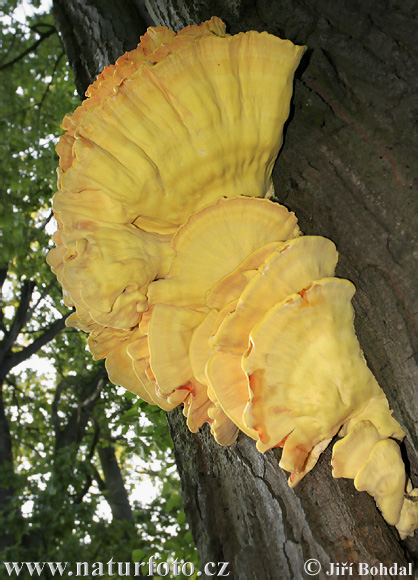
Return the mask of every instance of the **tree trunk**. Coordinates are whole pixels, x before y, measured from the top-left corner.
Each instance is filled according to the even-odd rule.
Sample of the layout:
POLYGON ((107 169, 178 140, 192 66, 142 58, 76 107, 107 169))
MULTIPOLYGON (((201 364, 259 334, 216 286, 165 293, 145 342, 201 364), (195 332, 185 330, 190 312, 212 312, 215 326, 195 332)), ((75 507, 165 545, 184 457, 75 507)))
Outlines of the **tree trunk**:
MULTIPOLYGON (((14 496, 14 490, 15 476, 13 466, 13 457, 11 437, 9 423, 5 411, 3 397, 3 381, 0 376, 0 513, 7 517, 12 517, 12 513, 18 513, 18 508, 12 505, 12 500, 14 496)), ((13 540, 8 529, 4 529, 0 536, 0 552, 6 548, 13 540)))
POLYGON ((80 98, 84 98, 85 91, 104 67, 115 62, 118 57, 126 51, 131 50, 138 44, 140 35, 146 31, 146 25, 142 17, 140 7, 131 0, 99 0, 53 0, 53 13, 57 28, 61 34, 65 50, 74 74, 76 87, 80 98))
MULTIPOLYGON (((407 436, 403 449, 413 486, 418 486, 417 435, 418 398, 414 386, 417 382, 416 277, 416 194, 414 190, 412 116, 414 88, 412 3, 406 1, 397 7, 393 3, 349 0, 345 2, 261 0, 257 2, 205 0, 186 1, 146 0, 145 5, 157 23, 177 28, 218 15, 226 21, 231 33, 252 29, 268 31, 309 47, 296 76, 291 118, 287 126, 284 145, 273 173, 277 199, 296 213, 303 233, 327 236, 335 242, 341 257, 336 275, 352 280, 358 289, 355 297, 356 329, 367 360, 407 436)), ((202 562, 229 562, 230 578, 284 579, 307 578, 303 562, 315 558, 323 568, 317 578, 336 577, 339 571, 326 575, 331 563, 351 563, 351 577, 372 578, 358 563, 406 566, 418 559, 418 536, 401 542, 395 529, 386 524, 369 495, 355 491, 352 481, 332 479, 330 466, 331 448, 324 452, 314 470, 293 490, 287 486, 286 475, 278 466, 280 450, 259 454, 253 442, 243 435, 228 449, 217 446, 204 427, 198 435, 188 433, 179 409, 168 416, 183 488, 186 511, 202 562)), ((119 38, 101 38, 101 30, 85 11, 78 16, 89 21, 77 31, 93 30, 95 40, 112 60, 120 44, 119 38)), ((67 49, 88 45, 75 39, 71 19, 61 29, 67 49)), ((90 70, 98 71, 105 59, 84 52, 90 70)), ((380 570, 374 577, 399 577, 393 572, 380 570)), ((54 7, 74 4, 68 0, 55 0, 54 7)), ((101 16, 105 22, 113 17, 103 9, 101 16)), ((132 1, 131 8, 141 3, 132 1)))
POLYGON ((126 521, 133 525, 131 531, 135 532, 134 521, 132 510, 122 475, 116 456, 114 444, 107 440, 101 442, 98 447, 98 452, 103 473, 105 487, 104 491, 106 499, 112 511, 113 520, 126 521))

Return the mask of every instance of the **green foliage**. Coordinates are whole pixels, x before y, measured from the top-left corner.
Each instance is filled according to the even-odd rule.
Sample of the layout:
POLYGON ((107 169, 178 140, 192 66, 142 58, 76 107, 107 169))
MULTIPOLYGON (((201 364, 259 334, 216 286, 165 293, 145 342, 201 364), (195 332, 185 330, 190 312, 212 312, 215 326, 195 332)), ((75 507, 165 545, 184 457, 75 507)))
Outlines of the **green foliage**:
POLYGON ((56 177, 53 168, 56 162, 54 149, 61 120, 66 112, 70 111, 77 105, 63 48, 56 32, 51 15, 35 15, 27 17, 24 26, 12 18, 12 11, 17 2, 7 2, 2 5, 1 17, 10 25, 3 27, 0 67, 2 90, 0 94, 0 142, 2 195, 1 202, 1 225, 3 241, 2 259, 15 265, 19 260, 19 273, 41 284, 51 280, 51 274, 45 275, 44 257, 48 243, 43 225, 50 215, 50 199, 55 190, 56 177), (41 38, 45 38, 34 50, 30 50, 41 38))
MULTIPOLYGON (((112 556, 115 561, 145 561, 151 556, 164 561, 174 560, 197 562, 197 556, 185 520, 165 413, 108 383, 102 362, 94 362, 86 348, 86 336, 73 329, 65 329, 52 340, 46 340, 36 356, 2 376, 2 395, 7 423, 11 434, 12 458, 0 457, 0 559, 4 561, 107 562, 112 556), (130 508, 117 515, 113 483, 121 476, 118 499, 129 498, 130 508), (151 502, 137 492, 147 480, 156 492, 151 502), (113 458, 118 469, 111 475, 109 458, 113 458), (7 495, 7 503, 1 504, 2 493, 7 495)), ((51 198, 55 190, 57 158, 54 150, 61 120, 66 113, 75 109, 78 103, 66 58, 51 15, 31 10, 40 6, 39 0, 26 4, 28 13, 24 22, 15 9, 24 5, 17 0, 8 0, 1 3, 0 16, 3 27, 0 62, 0 221, 0 282, 4 281, 2 288, 0 322, 0 370, 16 354, 46 336, 46 329, 68 311, 62 303, 61 290, 44 259, 51 244, 49 228, 52 224, 51 198)))

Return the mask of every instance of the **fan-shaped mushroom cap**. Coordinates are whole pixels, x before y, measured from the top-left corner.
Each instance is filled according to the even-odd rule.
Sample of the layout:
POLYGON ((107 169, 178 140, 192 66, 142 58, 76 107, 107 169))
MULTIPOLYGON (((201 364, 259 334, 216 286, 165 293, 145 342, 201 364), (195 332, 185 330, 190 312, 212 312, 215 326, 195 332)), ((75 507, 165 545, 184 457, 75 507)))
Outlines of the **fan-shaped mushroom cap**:
POLYGON ((111 97, 125 80, 131 76, 143 65, 146 60, 154 64, 163 59, 171 52, 194 41, 199 37, 213 33, 220 36, 225 36, 225 26, 219 18, 214 17, 200 25, 190 26, 176 33, 164 26, 148 28, 146 34, 140 38, 140 42, 137 48, 122 55, 114 65, 107 66, 87 90, 85 95, 88 97, 74 113, 66 115, 63 122, 63 127, 67 132, 61 139, 57 148, 60 156, 60 167, 64 170, 71 166, 73 159, 71 153, 71 147, 74 137, 74 132, 89 110, 107 97, 111 97))
POLYGON ((150 366, 159 388, 164 393, 169 394, 176 388, 190 381, 193 377, 189 356, 189 345, 194 330, 204 318, 206 313, 191 308, 174 306, 165 304, 156 304, 153 309, 148 330, 148 342, 150 354, 150 366))
POLYGON ((66 115, 63 122, 63 127, 67 132, 61 139, 57 147, 60 157, 60 167, 64 170, 71 166, 73 159, 71 152, 71 147, 74 137, 74 133, 81 121, 92 107, 99 105, 107 97, 111 97, 125 80, 131 76, 147 61, 154 64, 164 59, 172 52, 191 43, 199 38, 213 33, 218 36, 225 36, 225 25, 219 18, 214 17, 200 25, 189 26, 177 33, 164 26, 148 28, 146 34, 140 38, 140 42, 137 48, 122 55, 115 64, 105 67, 94 83, 88 87, 86 94, 87 98, 73 114, 66 115))
POLYGON ((408 536, 413 536, 415 531, 418 527, 418 488, 412 490, 412 485, 408 481, 407 494, 404 500, 400 514, 399 520, 396 525, 396 527, 400 535, 401 539, 405 539, 408 536))
MULTIPOLYGON (((91 331, 88 341, 89 348, 93 356, 94 360, 107 359, 105 364, 110 380, 115 384, 121 386, 142 398, 149 403, 157 405, 167 411, 171 410, 180 403, 173 404, 157 392, 155 383, 147 377, 146 371, 149 366, 149 353, 147 337, 141 333, 138 327, 128 330, 121 330, 97 326, 91 331)), ((77 323, 73 321, 73 326, 77 323)))
POLYGON ((169 272, 164 279, 155 281, 150 285, 148 296, 151 304, 160 303, 194 306, 204 305, 206 295, 219 280, 232 271, 253 252, 271 242, 284 241, 300 235, 295 215, 284 207, 269 200, 240 197, 231 199, 220 199, 214 204, 191 216, 185 225, 181 227, 173 238, 172 245, 176 253, 169 272))
POLYGON ((208 415, 211 421, 211 433, 218 444, 225 446, 232 445, 237 438, 239 431, 238 427, 228 418, 219 404, 215 404, 208 408, 208 415))
POLYGON ((94 360, 100 360, 104 358, 119 344, 123 343, 126 349, 133 337, 133 332, 130 330, 124 330, 98 326, 96 329, 92 330, 88 339, 88 346, 94 360))
POLYGON ((190 431, 194 433, 198 431, 201 426, 206 422, 211 423, 211 420, 208 414, 208 410, 214 405, 207 396, 207 390, 205 386, 200 384, 193 378, 188 385, 183 388, 187 387, 189 391, 189 396, 185 399, 183 413, 187 420, 187 425, 190 431))
POLYGON ((384 439, 375 444, 365 464, 357 474, 354 480, 354 484, 357 490, 362 491, 366 491, 375 498, 377 504, 387 522, 392 525, 396 525, 399 520, 405 492, 406 482, 406 478, 404 466, 398 444, 394 441, 390 439, 384 439))
MULTIPOLYGON (((395 441, 382 435, 370 420, 360 420, 355 423, 353 418, 343 429, 349 432, 334 445, 332 459, 333 477, 346 477, 354 479, 354 485, 360 491, 366 491, 375 498, 377 504, 387 522, 392 525, 396 525, 402 539, 409 535, 413 535, 414 530, 418 527, 418 502, 413 500, 418 496, 418 490, 412 490, 412 486, 406 475, 399 447, 395 441)), ((381 406, 378 416, 378 424, 382 426, 385 415, 390 426, 394 421, 390 415, 390 411, 381 406)), ((369 404, 365 407, 370 408, 369 404)))
POLYGON ((394 438, 400 441, 406 436, 401 427, 392 415, 392 411, 390 411, 387 399, 383 391, 379 388, 379 392, 370 398, 365 406, 342 427, 340 434, 342 436, 347 435, 354 427, 357 423, 365 420, 371 422, 377 430, 381 438, 394 438))
MULTIPOLYGON (((126 351, 132 362, 132 366, 139 383, 148 394, 153 403, 157 405, 166 411, 173 410, 179 403, 168 400, 167 396, 161 393, 157 387, 154 378, 150 379, 150 366, 149 362, 150 356, 148 344, 148 337, 137 327, 134 331, 130 340, 126 347, 126 351)), ((183 400, 187 394, 184 394, 183 400)))
POLYGON ((145 360, 149 359, 150 354, 149 352, 148 339, 147 335, 143 334, 138 327, 134 332, 133 338, 130 341, 127 347, 127 352, 132 360, 145 360))
POLYGON ((211 343, 212 347, 216 350, 227 350, 242 355, 248 347, 249 334, 254 326, 270 308, 288 296, 310 285, 312 281, 333 275, 338 257, 335 246, 330 240, 317 236, 303 236, 291 240, 281 245, 269 256, 256 274, 244 288, 235 311, 225 317, 211 343))
POLYGON ((105 327, 95 322, 88 311, 80 307, 79 307, 77 311, 72 313, 66 320, 66 326, 73 327, 83 331, 95 334, 99 334, 105 327))
POLYGON ((257 249, 251 254, 231 272, 219 280, 212 288, 206 296, 206 305, 212 309, 222 310, 224 305, 238 298, 250 280, 254 277, 258 269, 264 262, 278 247, 283 245, 283 242, 272 242, 257 249))
POLYGON ((101 76, 91 91, 91 98, 63 123, 67 133, 57 148, 61 157, 60 190, 55 199, 55 209, 64 212, 78 210, 86 216, 121 223, 133 223, 147 230, 165 232, 169 226, 174 231, 192 213, 223 196, 247 195, 264 196, 269 188, 272 167, 282 142, 282 129, 288 115, 294 72, 305 49, 266 33, 249 32, 231 36, 225 35, 223 23, 216 18, 177 37, 165 29, 154 29, 143 37, 136 56, 134 51, 101 76))
POLYGON ((243 367, 248 375, 251 388, 251 398, 244 414, 244 420, 249 427, 260 429, 262 434, 256 446, 263 451, 281 443, 286 429, 291 433, 285 444, 282 461, 290 471, 299 471, 301 459, 301 451, 307 455, 314 445, 333 436, 343 423, 360 411, 371 397, 379 393, 380 389, 362 357, 353 326, 353 311, 350 301, 354 293, 354 287, 349 281, 333 278, 328 278, 311 283, 310 287, 289 297, 272 308, 250 333, 251 349, 243 358, 243 367))
POLYGON ((88 310, 95 321, 106 326, 125 329, 136 325, 147 306, 146 294, 150 281, 166 273, 174 253, 170 246, 170 237, 145 232, 131 225, 117 224, 87 220, 78 214, 68 214, 68 225, 63 225, 61 232, 61 239, 66 249, 64 254, 60 246, 49 253, 48 260, 53 267, 60 268, 59 277, 61 283, 66 289, 74 304, 88 310), (56 253, 58 253, 64 264, 57 266, 56 253))
POLYGON ((206 366, 206 375, 209 382, 209 386, 224 412, 238 428, 253 439, 258 439, 258 433, 257 429, 249 427, 243 420, 243 412, 250 398, 249 388, 247 375, 243 371, 241 365, 241 357, 227 352, 222 352, 214 354, 206 366))
POLYGON ((126 389, 138 395, 144 400, 149 403, 154 404, 153 400, 144 386, 141 381, 139 381, 132 364, 132 359, 128 356, 126 348, 127 344, 126 341, 119 341, 111 351, 106 356, 105 365, 110 381, 117 385, 122 386, 126 389))
MULTIPOLYGON (((194 331, 190 343, 189 352, 191 368, 195 377, 202 383, 208 385, 208 380, 206 374, 206 366, 210 358, 214 355, 214 351, 210 344, 210 339, 215 333, 226 316, 236 309, 237 300, 235 299, 228 303, 219 311, 216 309, 211 309, 200 324, 194 331)), ((212 398, 210 393, 208 397, 212 398)))
MULTIPOLYGON (((187 307, 178 307, 162 304, 155 304, 153 308, 149 324, 147 346, 150 352, 150 365, 154 380, 157 386, 156 391, 160 398, 153 397, 156 404, 164 408, 162 399, 166 398, 165 405, 172 404, 171 408, 180 402, 184 402, 184 414, 187 418, 187 425, 192 432, 196 432, 205 422, 210 422, 212 433, 220 444, 227 445, 231 444, 236 438, 236 427, 232 425, 221 409, 217 409, 213 401, 209 398, 206 385, 200 382, 192 370, 189 354, 189 347, 193 332, 205 316, 207 312, 195 310, 187 307), (179 401, 176 394, 180 394, 179 401), (187 396, 180 395, 187 392, 187 396)), ((137 368, 138 360, 134 365, 134 370, 138 373, 137 368)))
POLYGON ((369 421, 359 421, 347 435, 333 445, 332 461, 333 477, 337 478, 344 477, 354 479, 359 471, 363 466, 376 443, 382 439, 374 425, 369 421))
MULTIPOLYGON (((207 362, 214 355, 213 351, 209 346, 209 338, 213 332, 213 328, 216 327, 217 319, 222 315, 216 309, 212 309, 207 314, 199 326, 195 329, 190 342, 189 354, 191 367, 194 375, 199 382, 207 386, 207 395, 213 404, 208 409, 208 415, 211 420, 211 432, 217 442, 221 445, 230 445, 236 440, 238 433, 238 428, 231 419, 227 416, 219 402, 206 375, 205 371, 207 362)), ((229 378, 223 382, 229 382, 229 378)), ((228 311, 229 310, 225 310, 225 315, 228 311)))
POLYGON ((193 374, 199 382, 207 385, 207 379, 205 369, 207 363, 214 353, 209 344, 209 339, 212 335, 214 326, 219 314, 218 310, 212 309, 206 315, 202 322, 197 326, 192 335, 190 342, 189 351, 190 363, 193 374))
POLYGON ((331 442, 332 438, 328 438, 330 439, 325 439, 314 445, 307 455, 305 459, 302 467, 299 471, 299 473, 293 472, 289 475, 288 481, 289 487, 295 487, 308 472, 312 470, 315 466, 322 452, 326 449, 330 442, 331 442))

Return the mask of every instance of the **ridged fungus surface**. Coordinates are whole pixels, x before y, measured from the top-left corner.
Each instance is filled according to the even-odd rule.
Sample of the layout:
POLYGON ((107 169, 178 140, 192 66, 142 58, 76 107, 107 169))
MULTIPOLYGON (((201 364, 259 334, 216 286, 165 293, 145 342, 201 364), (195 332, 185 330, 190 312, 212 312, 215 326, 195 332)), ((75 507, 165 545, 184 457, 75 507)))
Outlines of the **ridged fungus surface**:
POLYGON ((268 34, 251 31, 229 36, 222 21, 215 17, 199 26, 190 26, 176 33, 164 27, 149 28, 137 48, 106 69, 87 91, 87 99, 62 125, 65 132, 56 148, 60 158, 58 190, 52 202, 58 226, 48 261, 63 287, 65 305, 75 308, 67 323, 89 333, 88 345, 95 360, 105 358, 110 380, 168 411, 181 404, 190 430, 196 432, 206 421, 219 444, 232 445, 240 430, 255 440, 259 452, 282 446, 281 466, 290 473, 289 484, 294 487, 314 466, 317 459, 335 435, 341 436, 332 451, 333 476, 353 478, 355 487, 372 495, 387 522, 396 526, 403 539, 418 527, 418 492, 407 478, 399 449, 404 433, 389 409, 387 399, 367 365, 355 335, 351 300, 356 290, 351 282, 334 277, 338 255, 333 242, 319 236, 302 236, 294 213, 266 198, 272 194, 271 170, 282 143, 283 127, 289 113, 294 73, 306 48, 268 34))

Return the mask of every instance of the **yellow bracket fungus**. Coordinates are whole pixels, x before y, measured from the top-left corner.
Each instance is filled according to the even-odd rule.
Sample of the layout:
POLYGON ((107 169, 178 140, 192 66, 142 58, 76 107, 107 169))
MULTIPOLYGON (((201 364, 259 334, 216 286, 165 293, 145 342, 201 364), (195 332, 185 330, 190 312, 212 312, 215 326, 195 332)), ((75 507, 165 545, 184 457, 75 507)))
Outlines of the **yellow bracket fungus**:
POLYGON ((205 312, 186 307, 180 307, 159 303, 153 308, 148 331, 148 342, 150 354, 150 366, 155 380, 161 391, 168 394, 189 381, 193 376, 189 354, 190 341, 193 331, 205 316, 205 312))
POLYGON ((152 283, 147 291, 151 305, 159 302, 184 306, 199 306, 205 303, 205 298, 216 283, 231 272, 253 252, 272 242, 284 241, 300 235, 295 215, 284 207, 267 199, 254 199, 249 210, 247 197, 237 197, 230 199, 221 199, 202 210, 193 214, 186 223, 177 232, 171 240, 175 255, 168 273, 165 277, 152 283))
POLYGON ((271 35, 252 31, 229 36, 222 21, 215 17, 199 26, 190 26, 177 33, 163 27, 149 28, 137 48, 107 67, 88 90, 86 100, 62 125, 65 132, 56 148, 60 158, 58 189, 53 202, 58 227, 48 261, 63 287, 64 303, 75 308, 67 323, 90 334, 88 344, 94 359, 105 359, 110 380, 168 411, 181 404, 190 430, 195 432, 206 422, 218 443, 231 446, 240 431, 254 439, 260 452, 282 446, 281 467, 290 472, 289 485, 295 486, 315 465, 319 456, 337 433, 340 437, 332 452, 333 476, 353 478, 355 487, 372 495, 387 522, 396 526, 403 539, 418 527, 418 493, 406 476, 398 444, 405 435, 389 409, 387 399, 368 368, 355 335, 351 302, 355 289, 351 282, 333 277, 338 256, 333 242, 319 236, 302 236, 292 211, 265 198, 272 195, 271 171, 282 142, 283 125, 288 117, 294 73, 306 48, 271 35))

